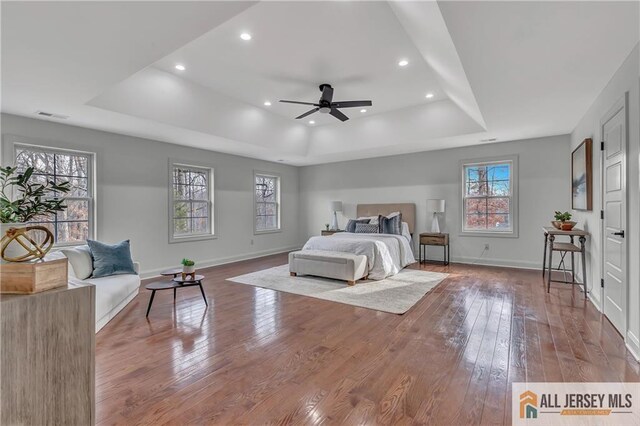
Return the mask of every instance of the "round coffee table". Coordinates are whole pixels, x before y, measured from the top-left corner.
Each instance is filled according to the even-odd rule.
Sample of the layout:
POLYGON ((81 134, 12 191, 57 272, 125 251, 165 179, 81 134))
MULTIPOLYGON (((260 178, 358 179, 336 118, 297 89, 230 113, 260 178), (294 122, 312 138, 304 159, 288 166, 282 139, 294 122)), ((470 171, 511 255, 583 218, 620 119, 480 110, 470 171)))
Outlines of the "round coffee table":
MULTIPOLYGON (((174 301, 176 300, 176 289, 181 288, 195 286, 199 286, 205 305, 209 306, 202 285, 202 281, 205 277, 202 275, 195 275, 195 277, 184 280, 179 276, 174 277, 171 281, 156 281, 148 284, 144 287, 152 292, 146 314, 147 318, 148 317, 155 295, 156 291, 173 289, 174 301)), ((165 274, 169 276, 173 274, 165 274)))

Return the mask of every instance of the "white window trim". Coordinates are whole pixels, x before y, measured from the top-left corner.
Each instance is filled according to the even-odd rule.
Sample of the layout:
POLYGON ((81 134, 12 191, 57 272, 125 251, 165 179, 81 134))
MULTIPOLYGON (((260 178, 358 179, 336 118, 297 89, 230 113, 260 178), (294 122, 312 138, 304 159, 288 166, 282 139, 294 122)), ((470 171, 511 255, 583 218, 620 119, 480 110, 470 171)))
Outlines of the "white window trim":
POLYGON ((257 170, 254 170, 252 184, 253 210, 252 216, 254 235, 278 233, 282 232, 282 206, 281 202, 282 186, 282 180, 281 175, 276 173, 257 170), (257 230, 256 225, 256 221, 257 203, 255 190, 256 180, 256 176, 262 176, 276 178, 278 183, 277 184, 277 222, 278 226, 277 229, 263 230, 257 230))
MULTIPOLYGON (((96 154, 93 152, 84 151, 56 146, 55 147, 48 145, 39 144, 35 141, 20 137, 9 135, 7 137, 11 152, 11 159, 14 166, 18 148, 22 147, 29 149, 39 150, 52 153, 69 153, 87 156, 89 168, 88 173, 88 183, 87 187, 90 192, 88 199, 89 210, 88 215, 88 220, 89 224, 88 229, 89 232, 88 239, 97 239, 97 215, 96 200, 97 194, 96 171, 96 154)), ((86 245, 86 241, 82 241, 70 243, 59 243, 55 241, 53 248, 75 247, 79 246, 86 245)), ((84 198, 72 197, 66 197, 70 199, 80 199, 84 200, 84 198)))
POLYGON ((216 183, 215 174, 215 169, 210 165, 187 160, 169 159, 168 176, 168 191, 169 195, 168 212, 168 235, 170 244, 217 239, 217 214, 215 198, 215 187, 216 183), (174 206, 173 177, 173 171, 176 166, 205 170, 209 172, 209 201, 210 223, 210 233, 179 236, 175 236, 173 231, 174 221, 174 206))
POLYGON ((518 196, 519 192, 519 160, 518 155, 509 155, 465 160, 460 161, 460 180, 458 183, 460 204, 460 236, 488 237, 509 238, 519 238, 519 200, 518 196), (465 230, 464 226, 466 210, 465 205, 465 192, 464 188, 465 180, 465 166, 484 164, 501 163, 507 162, 511 163, 511 208, 512 229, 509 231, 489 231, 485 230, 475 231, 465 230))

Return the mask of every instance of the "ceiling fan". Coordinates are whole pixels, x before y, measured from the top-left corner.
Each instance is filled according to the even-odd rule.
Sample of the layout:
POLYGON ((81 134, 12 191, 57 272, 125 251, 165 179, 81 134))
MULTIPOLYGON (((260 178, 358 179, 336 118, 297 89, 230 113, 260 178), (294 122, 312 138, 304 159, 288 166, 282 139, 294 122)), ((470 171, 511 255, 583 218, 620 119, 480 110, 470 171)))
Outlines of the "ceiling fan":
POLYGON ((371 106, 372 104, 371 100, 349 101, 341 101, 333 102, 333 89, 331 85, 325 83, 318 86, 322 94, 318 102, 319 103, 313 103, 296 101, 280 100, 280 102, 315 106, 316 107, 295 118, 300 119, 310 115, 316 112, 327 113, 344 122, 349 119, 346 115, 339 110, 339 108, 345 108, 371 106))

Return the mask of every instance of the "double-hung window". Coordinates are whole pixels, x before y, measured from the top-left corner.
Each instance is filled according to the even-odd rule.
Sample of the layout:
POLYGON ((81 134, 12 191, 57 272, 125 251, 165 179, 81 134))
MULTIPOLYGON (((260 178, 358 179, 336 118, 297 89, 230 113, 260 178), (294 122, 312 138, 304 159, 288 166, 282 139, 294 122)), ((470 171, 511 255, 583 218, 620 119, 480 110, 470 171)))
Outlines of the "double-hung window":
POLYGON ((517 236, 517 157, 509 157, 502 159, 497 159, 492 161, 464 162, 462 166, 462 183, 463 205, 462 230, 463 234, 488 234, 511 236, 517 236))
POLYGON ((269 232, 275 232, 280 230, 280 177, 276 175, 254 172, 254 184, 255 190, 254 194, 255 226, 254 230, 256 233, 269 232))
POLYGON ((66 210, 52 215, 43 216, 35 219, 31 223, 47 227, 54 235, 55 245, 68 245, 83 244, 88 238, 94 238, 94 223, 93 154, 81 152, 27 145, 18 144, 14 146, 15 156, 15 164, 21 172, 32 166, 35 170, 29 182, 36 184, 51 181, 58 183, 69 181, 72 190, 66 194, 60 194, 65 200, 66 210))
POLYGON ((204 167, 175 163, 171 165, 170 212, 170 242, 177 242, 187 240, 212 238, 214 234, 213 207, 213 169, 204 167))

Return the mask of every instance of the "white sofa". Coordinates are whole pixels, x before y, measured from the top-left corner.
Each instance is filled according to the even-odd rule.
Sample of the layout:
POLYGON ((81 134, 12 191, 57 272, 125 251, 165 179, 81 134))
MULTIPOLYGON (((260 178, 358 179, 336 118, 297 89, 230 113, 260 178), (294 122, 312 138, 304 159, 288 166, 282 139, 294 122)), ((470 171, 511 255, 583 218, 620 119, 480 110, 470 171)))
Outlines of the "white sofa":
MULTIPOLYGON (((70 262, 68 266, 69 280, 70 283, 80 283, 91 284, 95 286, 95 323, 96 333, 108 323, 112 319, 138 294, 141 282, 139 275, 127 274, 98 278, 90 278, 83 280, 77 278, 70 262)), ((55 258, 61 258, 65 256, 60 252, 52 252, 46 257, 55 258)), ((138 262, 134 262, 134 267, 138 274, 140 266, 138 262)))

